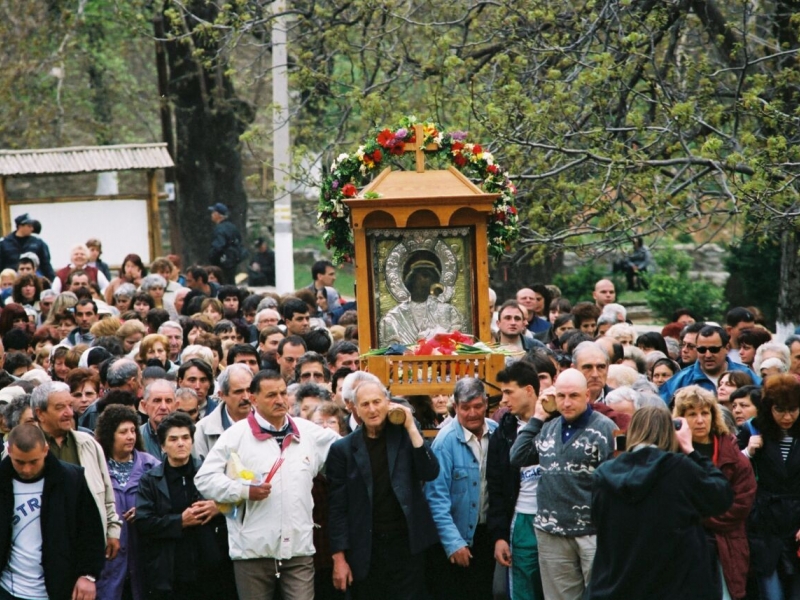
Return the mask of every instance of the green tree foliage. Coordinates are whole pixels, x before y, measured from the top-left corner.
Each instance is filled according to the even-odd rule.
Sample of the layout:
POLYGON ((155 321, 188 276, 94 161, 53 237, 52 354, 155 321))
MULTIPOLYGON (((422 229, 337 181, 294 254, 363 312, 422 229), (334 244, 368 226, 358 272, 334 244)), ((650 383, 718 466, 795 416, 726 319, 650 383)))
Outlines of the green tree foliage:
POLYGON ((725 263, 730 276, 725 287, 725 297, 729 306, 755 306, 761 309, 769 327, 774 327, 777 315, 777 298, 776 289, 780 276, 781 249, 778 241, 770 239, 760 242, 749 239, 730 247, 725 263))
POLYGON ((724 294, 721 288, 706 280, 691 280, 689 274, 692 264, 692 259, 687 253, 670 249, 655 252, 654 259, 658 267, 657 273, 647 276, 648 287, 646 295, 648 305, 655 314, 663 319, 668 319, 677 308, 687 308, 703 320, 718 320, 722 315, 724 294))
POLYGON ((554 276, 553 283, 560 289, 563 296, 568 299, 574 304, 580 301, 592 301, 592 295, 594 291, 595 285, 600 279, 610 279, 615 282, 615 287, 618 291, 624 289, 623 280, 617 277, 612 277, 608 269, 600 266, 596 263, 591 263, 577 267, 572 273, 561 273, 554 276))

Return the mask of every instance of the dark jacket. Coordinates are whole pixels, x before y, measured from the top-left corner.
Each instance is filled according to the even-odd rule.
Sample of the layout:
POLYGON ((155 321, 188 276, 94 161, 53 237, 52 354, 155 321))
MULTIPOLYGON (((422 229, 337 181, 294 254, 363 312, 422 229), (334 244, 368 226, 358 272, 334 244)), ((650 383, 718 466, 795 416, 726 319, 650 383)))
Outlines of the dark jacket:
POLYGON ((510 543, 510 527, 520 489, 520 469, 511 466, 509 456, 511 447, 517 436, 518 419, 512 413, 506 412, 499 421, 498 427, 489 440, 486 469, 488 499, 487 526, 490 537, 493 544, 502 539, 510 543))
POLYGON ((226 219, 215 225, 209 253, 209 262, 224 269, 231 269, 237 266, 240 261, 244 258, 244 250, 241 235, 233 223, 226 219))
MULTIPOLYGON (((763 435, 763 446, 750 461, 758 483, 756 497, 748 526, 752 568, 761 576, 771 575, 781 560, 792 564, 795 569, 800 569, 800 561, 798 561, 795 534, 800 528, 800 440, 795 439, 785 463, 782 458, 778 441, 763 435)), ((747 426, 738 434, 739 448, 746 448, 751 434, 747 426)))
POLYGON ((45 277, 51 281, 55 279, 55 273, 51 265, 51 261, 49 248, 45 242, 40 238, 34 235, 23 237, 16 236, 16 232, 12 232, 0 240, 0 269, 10 268, 16 270, 18 266, 20 256, 25 253, 32 252, 38 256, 40 262, 38 271, 45 277))
POLYGON ((727 586, 732 598, 744 598, 746 594, 746 585, 750 562, 750 553, 746 529, 747 520, 753 505, 756 493, 756 480, 748 460, 740 451, 733 436, 718 436, 718 456, 716 465, 731 484, 734 496, 733 504, 725 513, 705 520, 704 527, 713 533, 716 541, 717 552, 727 586))
MULTIPOLYGON (((99 577, 105 562, 106 536, 96 504, 84 476, 82 467, 61 462, 49 453, 45 458, 44 481, 41 511, 42 551, 42 563, 48 597, 54 600, 70 600, 77 579, 85 574, 99 577)), ((13 470, 10 458, 6 457, 0 463, 0 548, 0 565, 7 565, 10 556, 12 528, 12 520, 14 515, 13 470)))
MULTIPOLYGON (((369 573, 372 547, 372 475, 370 458, 364 439, 363 428, 359 427, 355 431, 331 446, 326 463, 326 473, 329 483, 329 524, 331 553, 344 551, 355 581, 363 580, 369 573)), ((385 431, 392 488, 406 518, 411 554, 419 553, 439 540, 421 482, 434 480, 439 474, 439 463, 427 443, 414 449, 404 427, 387 423, 385 431)))
MULTIPOLYGON (((172 513, 168 483, 165 474, 165 463, 161 463, 144 474, 140 480, 136 500, 135 524, 139 537, 142 571, 145 575, 145 581, 150 590, 172 591, 175 581, 175 567, 186 568, 183 558, 176 556, 176 544, 183 537, 182 514, 172 513)), ((198 547, 195 556, 204 558, 204 564, 195 564, 195 567, 213 567, 220 561, 219 548, 215 536, 220 524, 224 527, 224 516, 218 515, 207 524, 195 527, 198 531, 198 547)), ((192 481, 201 464, 198 459, 193 459, 193 471, 186 477, 192 481)), ((195 490, 195 497, 192 502, 203 499, 195 490)), ((201 577, 198 568, 194 578, 201 577)))
POLYGON ((714 582, 708 544, 701 520, 725 512, 732 505, 733 493, 724 475, 706 458, 696 452, 686 455, 662 451, 652 446, 637 451, 624 453, 615 459, 601 464, 593 475, 592 520, 597 528, 597 546, 587 598, 594 600, 640 599, 657 600, 718 600, 719 594, 714 582))

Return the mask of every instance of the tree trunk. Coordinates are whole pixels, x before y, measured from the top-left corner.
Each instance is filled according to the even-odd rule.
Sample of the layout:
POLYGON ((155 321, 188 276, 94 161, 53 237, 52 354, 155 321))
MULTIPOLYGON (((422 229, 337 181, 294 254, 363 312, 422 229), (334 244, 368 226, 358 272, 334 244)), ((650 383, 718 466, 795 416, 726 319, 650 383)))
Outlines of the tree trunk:
POLYGON ((778 303, 776 333, 780 341, 787 336, 793 334, 796 324, 800 322, 800 256, 798 256, 799 239, 797 230, 783 231, 781 238, 781 257, 780 277, 777 283, 778 290, 778 303))
MULTIPOLYGON (((230 210, 230 219, 244 236, 247 210, 247 196, 244 188, 240 137, 253 118, 253 111, 245 102, 237 98, 231 80, 225 73, 227 66, 213 41, 206 37, 201 40, 194 36, 186 40, 169 42, 167 46, 170 75, 170 94, 174 107, 176 130, 176 177, 179 190, 178 215, 185 265, 208 264, 208 254, 213 228, 208 207, 218 202, 224 203, 230 210), (199 62, 193 55, 194 49, 202 49, 212 64, 199 62)), ((210 22, 214 21, 216 9, 213 4, 198 1, 190 3, 193 13, 210 22)))

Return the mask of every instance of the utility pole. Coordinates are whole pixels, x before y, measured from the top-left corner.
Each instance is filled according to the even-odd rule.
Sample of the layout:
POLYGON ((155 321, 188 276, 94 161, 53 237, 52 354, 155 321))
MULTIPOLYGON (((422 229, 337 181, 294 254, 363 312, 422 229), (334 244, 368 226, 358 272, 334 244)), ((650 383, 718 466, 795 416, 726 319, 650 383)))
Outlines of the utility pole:
POLYGON ((295 290, 292 218, 292 206, 290 189, 291 179, 291 170, 287 52, 287 38, 288 18, 285 14, 286 6, 285 0, 276 0, 273 4, 272 47, 273 101, 273 160, 274 182, 274 221, 276 273, 276 286, 278 293, 286 293, 295 290))
MULTIPOLYGON (((153 21, 155 40, 156 59, 162 138, 167 145, 167 149, 174 163, 177 163, 175 140, 172 124, 172 116, 168 93, 168 79, 164 27, 162 14, 156 11, 153 21)), ((165 168, 165 190, 167 194, 168 224, 171 253, 181 255, 182 247, 178 226, 177 197, 175 167, 165 168)))

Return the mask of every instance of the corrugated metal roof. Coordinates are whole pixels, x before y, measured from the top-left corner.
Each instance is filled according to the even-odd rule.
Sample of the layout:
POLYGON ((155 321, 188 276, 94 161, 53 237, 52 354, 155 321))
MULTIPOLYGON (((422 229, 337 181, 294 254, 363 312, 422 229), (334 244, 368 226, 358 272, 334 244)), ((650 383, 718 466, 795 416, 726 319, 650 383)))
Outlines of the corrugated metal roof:
POLYGON ((62 148, 14 151, 10 150, 0 150, 0 176, 62 174, 166 168, 175 166, 163 142, 156 144, 138 144, 103 146, 62 148))

